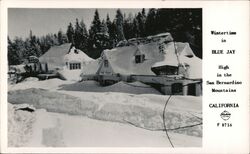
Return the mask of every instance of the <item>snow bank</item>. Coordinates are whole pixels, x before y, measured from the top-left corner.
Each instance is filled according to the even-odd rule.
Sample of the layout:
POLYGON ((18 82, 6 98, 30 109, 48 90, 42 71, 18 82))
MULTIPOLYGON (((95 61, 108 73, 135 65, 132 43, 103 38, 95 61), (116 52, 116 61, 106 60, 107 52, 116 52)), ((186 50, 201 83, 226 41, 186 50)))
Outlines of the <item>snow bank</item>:
POLYGON ((55 78, 53 79, 46 80, 40 81, 29 81, 23 82, 13 85, 8 85, 8 89, 9 91, 14 90, 18 90, 32 88, 38 88, 45 89, 54 90, 58 89, 59 86, 63 84, 71 84, 75 82, 71 81, 67 81, 55 78))
POLYGON ((113 85, 109 86, 103 88, 104 91, 117 92, 122 92, 136 94, 162 94, 153 88, 147 85, 140 82, 128 83, 122 81, 120 82, 119 82, 113 85))
MULTIPOLYGON (((144 127, 148 129, 163 129, 162 114, 165 102, 169 96, 155 95, 150 94, 146 95, 135 95, 123 93, 113 93, 109 92, 101 93, 92 93, 68 91, 61 91, 61 93, 31 88, 33 89, 10 91, 8 97, 8 101, 14 104, 20 104, 25 103, 34 105, 37 108, 43 108, 51 112, 64 113, 75 115, 82 115, 101 120, 125 123, 132 123, 141 127, 144 127)), ((201 116, 201 99, 198 97, 178 97, 176 98, 173 96, 168 105, 166 113, 166 121, 167 128, 171 129, 200 123, 202 118, 196 118, 201 116)), ((199 126, 183 129, 174 130, 173 132, 200 137, 202 136, 202 125, 199 126)))
POLYGON ((22 82, 33 81, 38 81, 39 79, 35 77, 29 77, 23 80, 25 81, 22 82))
POLYGON ((36 119, 35 118, 35 113, 21 110, 17 110, 24 107, 28 107, 30 106, 26 104, 18 105, 13 105, 9 103, 8 104, 8 146, 13 147, 20 147, 26 144, 29 140, 32 135, 33 131, 32 130, 32 126, 36 119))
POLYGON ((85 65, 81 70, 82 72, 82 76, 87 75, 97 74, 96 73, 99 67, 100 62, 100 58, 98 59, 90 61, 87 65, 86 63, 86 67, 85 65))
MULTIPOLYGON (((80 116, 75 116, 48 112, 51 120, 55 119, 57 122, 54 128, 58 128, 60 133, 53 133, 56 134, 61 134, 62 138, 60 140, 56 140, 55 143, 62 142, 65 146, 72 147, 169 147, 171 146, 164 132, 158 131, 151 131, 124 124, 105 121, 95 120, 80 116), (87 135, 88 139, 85 139, 87 135)), ((196 147, 201 146, 201 138, 185 135, 169 132, 172 141, 175 147, 196 147)), ((51 139, 52 142, 55 139, 51 139)), ((49 137, 52 138, 53 136, 49 137)))
POLYGON ((40 81, 32 81, 34 80, 28 81, 30 80, 13 85, 9 85, 8 88, 9 91, 16 90, 26 89, 31 88, 38 88, 52 90, 59 90, 74 91, 95 92, 122 92, 134 94, 162 94, 156 90, 148 85, 144 84, 140 82, 135 82, 129 83, 123 82, 119 82, 113 85, 104 87, 99 84, 98 82, 92 80, 82 81, 84 82, 67 81, 55 78, 53 79, 46 80, 40 81))
POLYGON ((64 79, 71 81, 80 81, 81 79, 80 74, 81 76, 81 70, 79 69, 74 70, 70 70, 66 68, 63 69, 58 71, 59 76, 60 76, 64 79))
POLYGON ((88 101, 83 102, 79 99, 76 97, 55 92, 49 91, 43 89, 39 89, 31 88, 30 89, 22 90, 12 91, 8 93, 8 99, 11 103, 16 104, 21 104, 25 103, 30 104, 34 106, 38 109, 44 108, 45 109, 51 112, 67 113, 70 114, 87 115, 92 114, 96 109, 98 106, 92 102, 86 102, 88 101))
MULTIPOLYGON (((44 110, 36 110, 35 117, 35 122, 31 124, 25 123, 30 129, 33 132, 29 134, 17 134, 14 136, 9 136, 8 141, 17 142, 14 146, 18 145, 24 147, 112 147, 169 147, 171 146, 165 134, 165 132, 161 131, 151 131, 144 129, 138 128, 134 126, 120 123, 116 123, 112 122, 95 120, 80 116, 76 116, 64 114, 47 112, 44 110), (25 140, 29 141, 22 142, 20 142, 25 140), (88 138, 86 141, 86 135, 88 138)), ((170 137, 175 147, 197 147, 201 146, 202 139, 198 137, 191 136, 170 132, 169 133, 170 137)), ((9 131, 14 129, 18 132, 22 132, 24 127, 16 127, 12 124, 9 124, 9 131)), ((13 124, 17 124, 16 122, 13 124)))
POLYGON ((100 86, 98 82, 89 80, 90 81, 85 81, 71 84, 67 84, 61 85, 59 90, 75 91, 94 92, 117 92, 121 93, 140 94, 156 94, 160 95, 161 93, 156 90, 148 85, 144 84, 140 82, 127 83, 122 81, 112 85, 104 87, 100 86))

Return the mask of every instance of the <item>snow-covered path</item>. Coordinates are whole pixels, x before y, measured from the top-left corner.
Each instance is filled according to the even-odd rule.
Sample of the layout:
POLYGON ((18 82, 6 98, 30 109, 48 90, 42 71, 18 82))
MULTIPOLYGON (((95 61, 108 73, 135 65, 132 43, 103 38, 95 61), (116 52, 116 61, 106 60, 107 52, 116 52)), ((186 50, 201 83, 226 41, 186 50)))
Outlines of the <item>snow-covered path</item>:
MULTIPOLYGON (((151 131, 142 129, 128 124, 116 123, 112 122, 95 120, 80 116, 75 116, 63 114, 37 111, 37 119, 33 132, 34 132, 30 141, 27 146, 32 147, 39 147, 43 146, 52 147, 58 147, 62 146, 73 147, 170 147, 170 144, 166 137, 165 132, 159 131, 151 131)), ((183 147, 188 146, 195 146, 193 147, 201 146, 201 138, 188 136, 175 133, 169 133, 172 141, 175 146, 179 146, 183 147)))

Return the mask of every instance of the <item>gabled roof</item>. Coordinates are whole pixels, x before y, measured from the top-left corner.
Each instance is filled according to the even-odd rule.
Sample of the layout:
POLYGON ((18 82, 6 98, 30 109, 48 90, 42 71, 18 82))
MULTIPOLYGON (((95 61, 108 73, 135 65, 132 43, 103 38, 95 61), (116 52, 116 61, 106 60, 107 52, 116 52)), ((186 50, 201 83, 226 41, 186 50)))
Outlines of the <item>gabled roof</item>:
MULTIPOLYGON (((194 62, 192 62, 192 58, 187 57, 187 55, 191 57, 195 58, 197 64, 195 64, 196 70, 198 66, 201 71, 201 60, 197 59, 190 47, 188 43, 175 42, 170 42, 165 45, 165 54, 160 52, 159 53, 158 43, 156 42, 150 42, 152 43, 145 44, 141 44, 137 46, 130 46, 120 47, 109 50, 107 50, 103 51, 103 57, 106 57, 114 72, 114 73, 118 73, 126 75, 153 75, 155 74, 151 71, 151 67, 155 67, 167 65, 173 66, 177 66, 180 64, 184 63, 189 65, 189 63, 194 64, 194 62), (145 61, 142 63, 135 63, 135 59, 134 56, 138 49, 139 48, 145 55, 145 61), (177 58, 177 53, 180 58, 177 58)), ((197 73, 194 77, 201 78, 201 74, 197 73)), ((194 74, 196 73, 192 73, 190 74, 194 74)))
POLYGON ((96 74, 96 73, 100 67, 99 64, 100 66, 100 59, 95 59, 97 60, 90 61, 89 63, 82 67, 81 71, 83 75, 89 75, 96 74))
POLYGON ((157 67, 167 65, 172 66, 176 66, 176 67, 181 63, 179 59, 180 56, 187 56, 191 57, 195 56, 193 52, 188 43, 174 42, 169 42, 171 43, 164 44, 164 59, 161 61, 155 63, 152 67, 157 67))
POLYGON ((67 44, 63 44, 59 46, 54 46, 49 49, 45 54, 40 57, 39 56, 39 61, 42 63, 48 63, 49 67, 49 69, 60 68, 62 68, 65 64, 63 58, 64 60, 64 57, 68 52, 71 46, 71 43, 65 43, 67 44))
POLYGON ((157 44, 155 43, 148 43, 150 44, 139 45, 139 48, 144 51, 146 60, 142 63, 137 63, 136 65, 134 55, 135 54, 137 49, 139 49, 135 46, 127 46, 119 48, 115 48, 110 50, 106 50, 103 52, 103 56, 105 56, 109 62, 114 72, 126 75, 134 74, 147 75, 153 75, 154 73, 150 70, 151 66, 155 63, 157 59, 161 59, 161 56, 157 50, 157 44))
POLYGON ((134 56, 137 55, 141 55, 145 53, 137 46, 137 48, 135 52, 134 56))
POLYGON ((71 61, 84 62, 88 62, 94 60, 91 58, 82 51, 78 49, 77 49, 74 47, 72 47, 69 52, 69 53, 64 56, 64 60, 67 61, 71 61))

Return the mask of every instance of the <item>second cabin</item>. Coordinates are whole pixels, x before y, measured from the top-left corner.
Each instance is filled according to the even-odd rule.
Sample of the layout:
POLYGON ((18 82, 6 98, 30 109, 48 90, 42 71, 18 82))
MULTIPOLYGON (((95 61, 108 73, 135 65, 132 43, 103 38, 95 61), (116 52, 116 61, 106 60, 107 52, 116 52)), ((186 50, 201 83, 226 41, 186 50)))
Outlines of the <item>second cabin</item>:
POLYGON ((201 95, 201 78, 202 80, 201 69, 202 63, 201 59, 195 56, 193 52, 188 43, 174 42, 162 41, 158 41, 145 44, 135 44, 128 46, 119 47, 109 50, 104 50, 101 56, 100 60, 100 64, 96 74, 97 74, 99 82, 104 85, 112 84, 121 80, 129 82, 132 81, 140 81, 149 84, 153 85, 157 85, 162 92, 166 94, 182 94, 201 95))

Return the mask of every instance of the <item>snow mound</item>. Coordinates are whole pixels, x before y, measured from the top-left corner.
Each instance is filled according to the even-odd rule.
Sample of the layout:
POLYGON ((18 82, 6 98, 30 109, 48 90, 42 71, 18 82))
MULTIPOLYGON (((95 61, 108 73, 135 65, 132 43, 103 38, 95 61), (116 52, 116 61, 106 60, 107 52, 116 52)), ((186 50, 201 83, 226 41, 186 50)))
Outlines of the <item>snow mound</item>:
POLYGON ((38 81, 39 79, 35 77, 29 77, 23 80, 25 81, 22 82, 31 81, 38 81))
POLYGON ((115 84, 108 86, 104 87, 100 86, 98 82, 90 80, 86 81, 71 84, 67 84, 61 85, 59 90, 75 91, 94 92, 117 92, 121 93, 140 94, 155 94, 160 95, 161 93, 156 90, 148 85, 138 82, 128 83, 121 81, 115 84))
MULTIPOLYGON (((95 119, 131 124, 148 129, 157 130, 163 130, 162 114, 165 103, 169 96, 147 94, 141 95, 134 95, 123 93, 114 93, 110 92, 102 93, 91 93, 68 91, 64 91, 61 93, 45 90, 32 88, 31 89, 12 91, 8 93, 8 102, 15 104, 21 104, 25 103, 33 105, 37 109, 45 109, 49 112, 65 113, 73 115, 80 115, 95 119)), ((169 103, 165 114, 166 118, 166 125, 168 129, 173 129, 186 126, 198 125, 194 127, 173 130, 173 132, 193 136, 202 137, 202 118, 200 118, 201 114, 201 98, 197 97, 190 97, 180 96, 176 97, 172 96, 169 103)))
POLYGON ((9 103, 8 104, 8 146, 13 147, 19 147, 25 145, 29 140, 32 134, 32 126, 35 121, 35 113, 22 110, 18 110, 18 109, 26 107, 30 107, 31 106, 27 104, 17 105, 13 105, 9 103))
POLYGON ((66 81, 56 78, 54 78, 52 79, 40 81, 29 81, 23 82, 16 84, 12 85, 8 85, 8 89, 9 91, 14 90, 33 88, 38 88, 45 89, 54 90, 58 89, 60 85, 65 84, 70 84, 74 82, 72 81, 66 81))
POLYGON ((102 92, 102 88, 99 84, 98 82, 91 80, 87 80, 89 81, 78 82, 70 84, 64 84, 60 85, 59 90, 74 91, 78 91, 93 92, 102 92))
POLYGON ((126 82, 121 81, 113 85, 105 87, 104 88, 105 91, 116 92, 122 92, 136 94, 162 94, 153 88, 147 85, 140 82, 139 82, 128 83, 126 82))
POLYGON ((129 83, 129 85, 141 87, 145 87, 146 89, 146 87, 151 88, 151 86, 150 86, 138 81, 134 81, 136 82, 129 83))
POLYGON ((96 73, 99 67, 99 63, 100 59, 96 59, 98 60, 93 60, 88 63, 88 65, 87 63, 85 67, 83 67, 81 71, 82 71, 81 77, 82 76, 83 77, 85 75, 97 74, 96 73))
POLYGON ((79 81, 81 80, 80 73, 81 75, 81 70, 70 70, 66 68, 62 70, 59 70, 58 72, 59 76, 63 79, 65 79, 71 81, 79 81))

